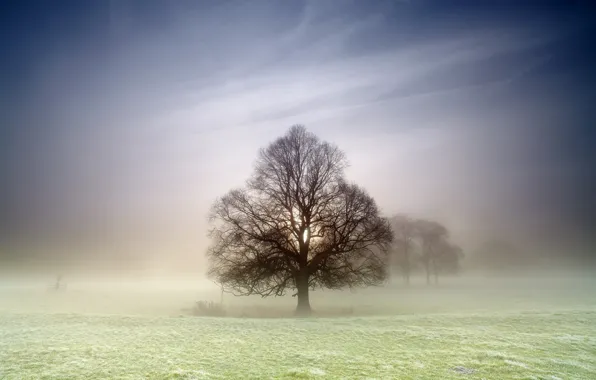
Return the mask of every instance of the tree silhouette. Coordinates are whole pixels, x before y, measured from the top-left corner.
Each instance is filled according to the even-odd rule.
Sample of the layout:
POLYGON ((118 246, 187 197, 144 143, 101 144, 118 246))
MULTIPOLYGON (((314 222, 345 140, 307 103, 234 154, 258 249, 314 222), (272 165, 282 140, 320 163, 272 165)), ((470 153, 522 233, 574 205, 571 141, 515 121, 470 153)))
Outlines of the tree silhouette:
POLYGON ((373 198, 357 185, 345 183, 344 173, 347 163, 344 153, 334 145, 324 142, 301 126, 293 126, 288 133, 260 151, 253 173, 243 188, 232 190, 214 203, 210 217, 212 228, 209 233, 213 241, 207 252, 210 262, 209 276, 223 285, 227 291, 237 295, 281 296, 289 289, 295 289, 298 299, 296 313, 302 315, 310 314, 309 290, 319 287, 333 289, 377 285, 382 284, 387 276, 387 255, 393 236, 388 221, 380 216, 378 208, 373 198))

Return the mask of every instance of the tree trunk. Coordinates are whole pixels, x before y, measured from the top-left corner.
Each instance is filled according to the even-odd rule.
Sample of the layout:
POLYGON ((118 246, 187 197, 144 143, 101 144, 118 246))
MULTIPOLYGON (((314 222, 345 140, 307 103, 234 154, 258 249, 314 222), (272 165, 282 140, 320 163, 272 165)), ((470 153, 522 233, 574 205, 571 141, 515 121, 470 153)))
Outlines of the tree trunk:
POLYGON ((298 301, 295 313, 298 316, 310 316, 312 312, 309 299, 309 288, 308 284, 309 280, 308 275, 301 274, 296 278, 296 282, 297 292, 298 301))
POLYGON ((430 276, 431 278, 430 267, 428 261, 426 261, 425 264, 426 277, 426 281, 427 285, 430 285, 431 283, 430 276))

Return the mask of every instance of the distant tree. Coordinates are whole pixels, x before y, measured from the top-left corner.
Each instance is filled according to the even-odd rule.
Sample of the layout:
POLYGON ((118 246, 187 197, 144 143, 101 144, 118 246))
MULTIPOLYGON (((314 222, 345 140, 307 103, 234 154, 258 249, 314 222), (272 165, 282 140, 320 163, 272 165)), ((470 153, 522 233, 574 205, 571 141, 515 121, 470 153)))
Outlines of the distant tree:
POLYGON ((390 220, 394 235, 394 240, 391 251, 394 265, 398 267, 403 277, 405 284, 409 285, 410 281, 410 277, 412 270, 412 259, 418 234, 415 220, 406 215, 398 215, 393 216, 390 220))
POLYGON ((62 275, 58 275, 56 279, 56 281, 54 287, 57 291, 58 290, 62 287, 62 280, 63 276, 62 275))
POLYGON ((464 256, 463 249, 459 246, 444 239, 439 246, 437 261, 437 269, 438 269, 435 273, 435 283, 438 283, 438 274, 457 274, 460 270, 460 264, 464 256))
POLYGON ((288 133, 260 151, 253 173, 243 188, 232 190, 214 203, 210 218, 212 225, 210 232, 212 243, 208 250, 210 265, 209 276, 224 286, 226 290, 236 295, 283 296, 288 289, 295 289, 298 299, 296 313, 302 315, 310 314, 309 290, 319 287, 333 289, 377 285, 383 284, 387 276, 388 253, 393 237, 388 220, 381 217, 375 201, 361 188, 344 180, 344 170, 347 166, 345 155, 334 145, 324 142, 301 126, 293 126, 288 133))
POLYGON ((63 280, 63 274, 62 276, 61 274, 57 276, 55 281, 54 284, 50 285, 49 288, 50 289, 55 291, 66 290, 66 285, 63 280))
POLYGON ((440 258, 445 251, 449 234, 447 228, 441 224, 435 221, 420 219, 415 222, 417 233, 420 241, 421 251, 421 258, 426 274, 427 285, 431 283, 431 275, 434 275, 436 285, 438 282, 438 276, 440 269, 441 262, 440 258))

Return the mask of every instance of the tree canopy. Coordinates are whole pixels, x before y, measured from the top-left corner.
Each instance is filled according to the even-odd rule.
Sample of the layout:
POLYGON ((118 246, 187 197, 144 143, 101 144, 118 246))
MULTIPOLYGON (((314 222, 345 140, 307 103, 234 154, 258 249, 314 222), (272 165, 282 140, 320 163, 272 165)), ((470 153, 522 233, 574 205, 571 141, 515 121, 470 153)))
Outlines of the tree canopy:
POLYGON ((208 250, 210 264, 209 275, 223 285, 226 290, 238 295, 282 296, 290 289, 297 291, 298 300, 297 313, 310 314, 309 289, 320 288, 335 289, 379 285, 386 281, 388 270, 387 266, 388 252, 393 236, 389 222, 381 216, 375 201, 363 188, 345 181, 344 170, 348 165, 345 154, 335 145, 322 141, 302 126, 293 126, 287 133, 260 151, 252 173, 244 187, 232 190, 215 202, 210 213, 212 243, 208 250))
POLYGON ((455 273, 459 271, 461 259, 463 258, 463 250, 458 246, 450 241, 449 230, 442 224, 434 220, 416 219, 407 215, 399 214, 392 217, 390 221, 395 236, 391 251, 393 259, 392 263, 395 268, 400 271, 406 284, 409 284, 411 274, 415 267, 417 262, 421 263, 426 274, 427 282, 430 285, 431 275, 435 277, 435 283, 438 283, 439 274, 455 273))

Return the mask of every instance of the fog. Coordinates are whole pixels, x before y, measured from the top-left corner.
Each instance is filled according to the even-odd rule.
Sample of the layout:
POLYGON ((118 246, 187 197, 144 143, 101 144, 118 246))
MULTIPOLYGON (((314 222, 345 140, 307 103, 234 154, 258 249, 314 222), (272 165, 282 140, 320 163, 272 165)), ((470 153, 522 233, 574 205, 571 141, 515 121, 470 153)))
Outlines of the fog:
MULTIPOLYGON (((200 301, 218 304, 223 303, 226 317, 269 318, 292 317, 297 301, 292 296, 263 298, 258 296, 236 297, 226 293, 222 295, 220 289, 210 281, 192 276, 163 277, 151 276, 125 276, 118 274, 97 276, 88 274, 64 276, 61 281, 62 288, 55 289, 56 277, 47 275, 10 276, 4 275, 0 284, 0 313, 32 313, 140 316, 151 317, 210 316, 197 314, 196 303, 200 301)), ((548 272, 523 276, 502 276, 472 274, 462 277, 449 277, 442 279, 439 287, 425 285, 422 277, 414 277, 409 287, 404 287, 399 278, 394 278, 384 287, 339 291, 320 290, 312 292, 311 299, 315 317, 342 317, 408 315, 493 312, 504 313, 535 312, 591 309, 596 301, 594 273, 580 271, 561 273, 548 272)))
POLYGON ((483 6, 445 5, 441 1, 419 2, 380 1, 366 6, 359 2, 337 1, 334 7, 315 0, 286 4, 264 1, 254 8, 237 1, 168 4, 120 1, 90 6, 74 6, 67 10, 16 6, 5 13, 8 30, 1 42, 15 53, 2 60, 2 91, 0 221, 0 259, 2 268, 45 270, 45 274, 83 270, 163 275, 184 272, 200 275, 206 272, 207 212, 215 199, 247 179, 258 150, 297 122, 344 150, 351 164, 346 177, 367 189, 387 216, 398 212, 438 220, 448 226, 455 240, 468 252, 492 237, 506 239, 544 259, 541 266, 584 266, 593 261, 594 180, 591 123, 593 112, 591 7, 573 6, 516 7, 485 1, 483 6), (21 26, 36 19, 26 30, 21 26))
POLYGON ((40 2, 23 0, 4 5, 0 17, 0 373, 0 379, 229 378, 404 378, 460 379, 463 374, 490 379, 527 378, 596 378, 596 148, 596 86, 596 8, 586 1, 548 0, 534 2, 499 0, 212 0, 190 1, 133 0, 40 2), (237 297, 231 291, 252 293, 237 297))
MULTIPOLYGON (((291 4, 263 1, 253 8, 240 1, 171 4, 121 1, 65 9, 15 6, 8 10, 2 44, 14 53, 2 60, 0 144, 0 273, 2 285, 2 309, 65 312, 176 314, 202 300, 219 301, 218 288, 207 280, 208 210, 217 198, 247 180, 258 151, 297 123, 343 150, 350 163, 345 176, 371 193, 385 217, 400 213, 443 223, 464 254, 458 274, 443 277, 437 289, 419 284, 402 290, 397 273, 392 286, 344 293, 315 292, 314 308, 353 308, 361 313, 393 311, 433 308, 448 303, 465 309, 487 304, 486 293, 505 301, 522 289, 530 305, 533 299, 563 303, 559 294, 583 294, 595 260, 595 225, 593 133, 590 128, 594 119, 593 57, 593 9, 584 5, 514 6, 488 1, 477 7, 463 2, 447 7, 440 1, 410 2, 380 1, 376 3, 300 1, 291 4), (488 274, 478 264, 477 247, 493 239, 510 242, 524 258, 525 266, 488 274), (48 287, 62 274, 68 289, 52 292, 48 287), (23 29, 27 19, 38 20, 23 29)), ((280 305, 280 310, 291 310, 295 299, 236 298, 225 294, 224 302, 242 316, 242 305, 280 305)))

